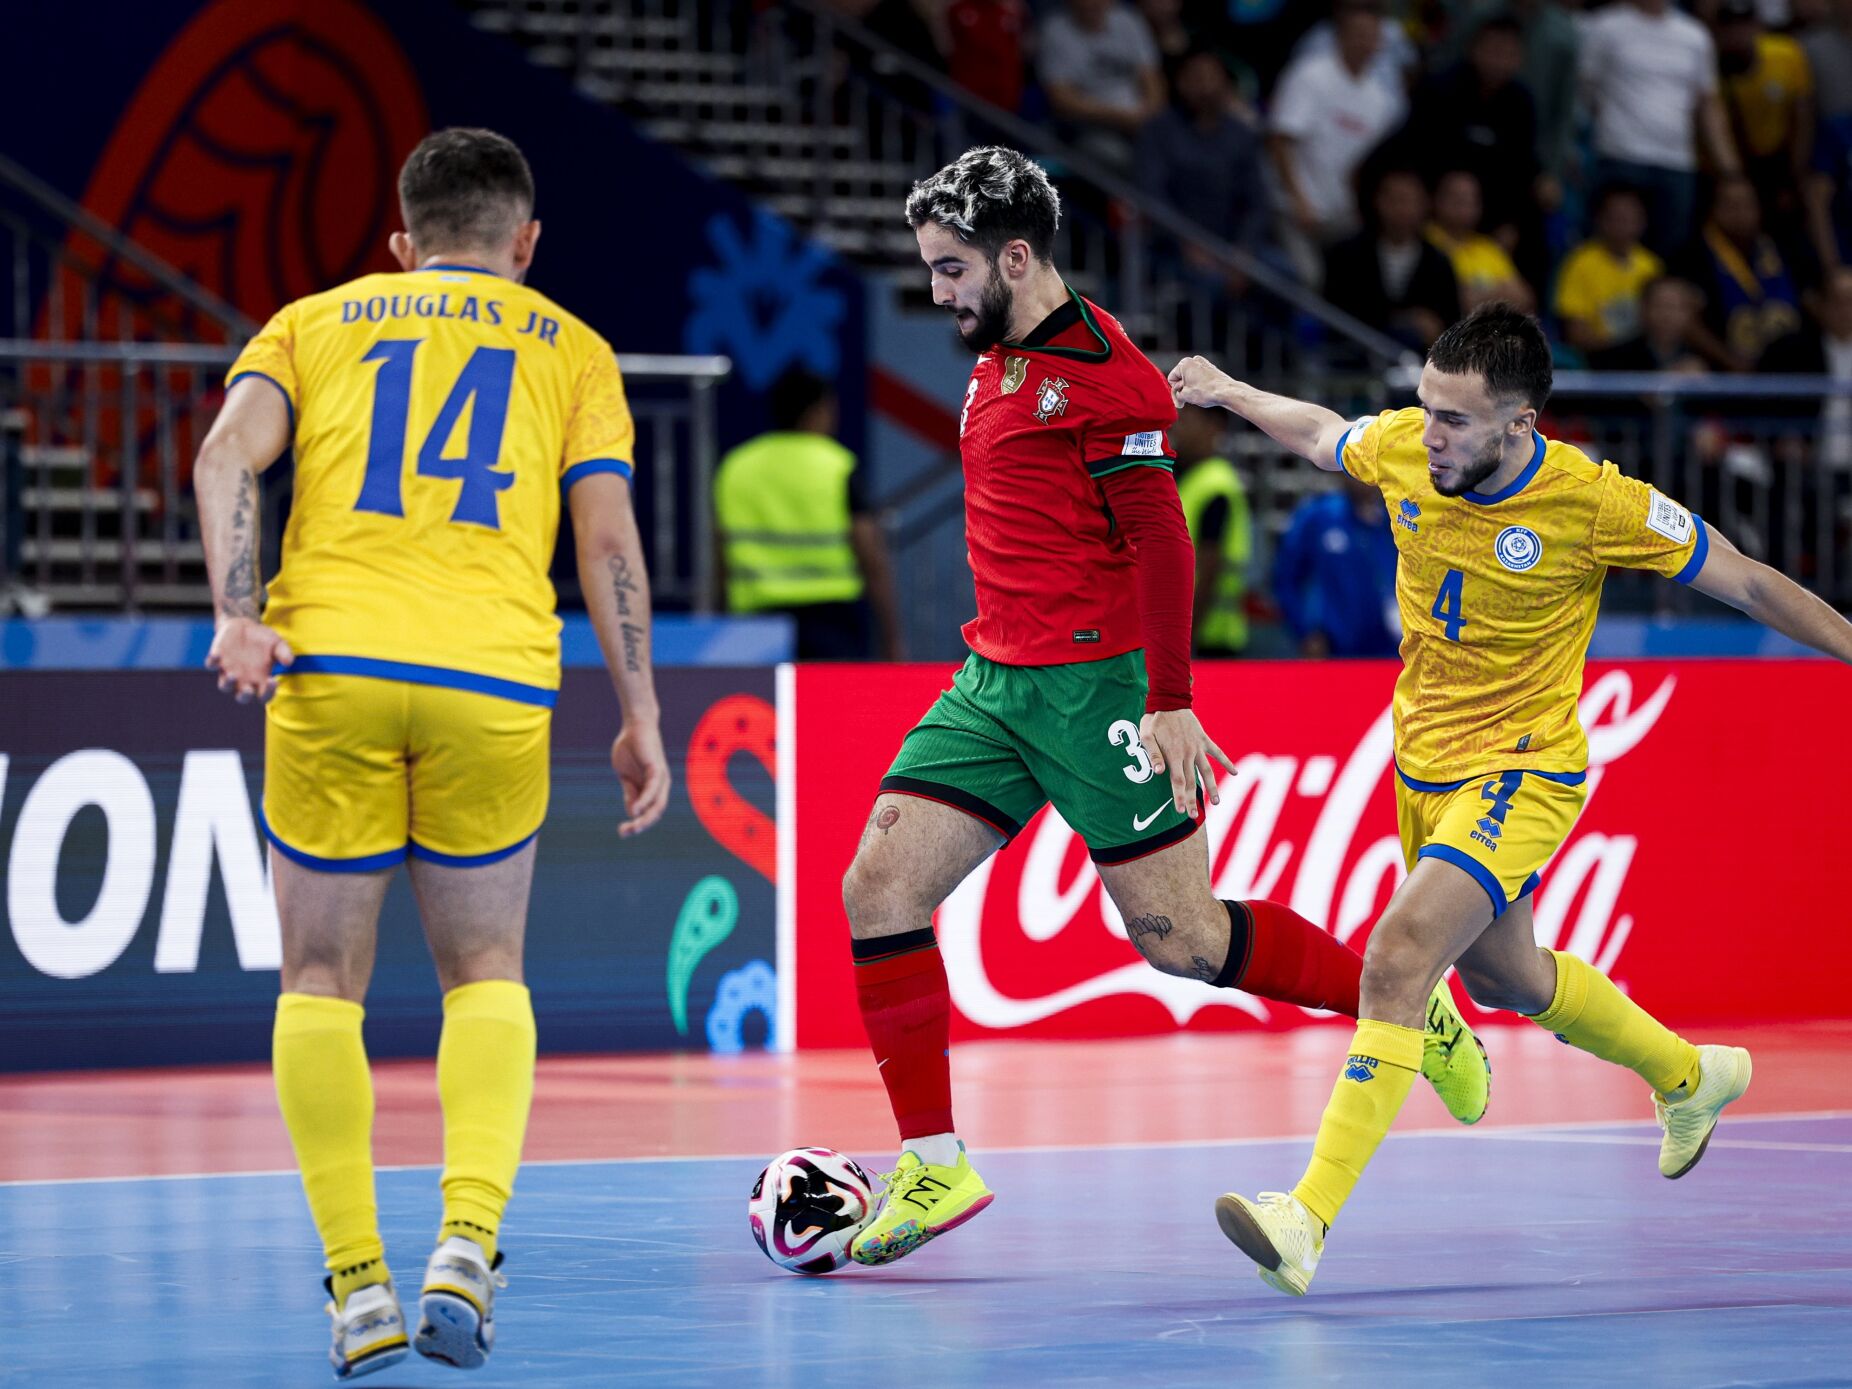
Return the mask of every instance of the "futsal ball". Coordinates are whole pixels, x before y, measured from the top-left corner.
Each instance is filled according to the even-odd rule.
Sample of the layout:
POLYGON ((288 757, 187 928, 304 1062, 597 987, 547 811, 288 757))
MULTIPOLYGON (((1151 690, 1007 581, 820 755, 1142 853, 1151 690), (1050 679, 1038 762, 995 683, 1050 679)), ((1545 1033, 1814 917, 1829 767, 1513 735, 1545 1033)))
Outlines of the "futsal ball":
POLYGON ((749 1204, 750 1229, 758 1245, 775 1264, 795 1272, 814 1275, 828 1273, 850 1262, 849 1245, 873 1214, 876 1204, 875 1182, 855 1160, 825 1147, 792 1149, 769 1162, 754 1184, 749 1204))

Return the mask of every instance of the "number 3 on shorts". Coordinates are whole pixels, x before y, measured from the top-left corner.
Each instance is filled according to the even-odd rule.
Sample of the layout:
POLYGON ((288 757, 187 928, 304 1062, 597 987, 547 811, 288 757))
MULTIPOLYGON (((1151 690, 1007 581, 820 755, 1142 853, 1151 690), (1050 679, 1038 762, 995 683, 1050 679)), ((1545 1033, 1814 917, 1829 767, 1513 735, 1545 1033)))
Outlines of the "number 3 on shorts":
POLYGON ((1112 723, 1108 730, 1108 741, 1114 745, 1125 747, 1134 764, 1121 769, 1128 780, 1135 784, 1141 784, 1151 779, 1155 772, 1148 755, 1141 742, 1137 725, 1124 718, 1112 723))

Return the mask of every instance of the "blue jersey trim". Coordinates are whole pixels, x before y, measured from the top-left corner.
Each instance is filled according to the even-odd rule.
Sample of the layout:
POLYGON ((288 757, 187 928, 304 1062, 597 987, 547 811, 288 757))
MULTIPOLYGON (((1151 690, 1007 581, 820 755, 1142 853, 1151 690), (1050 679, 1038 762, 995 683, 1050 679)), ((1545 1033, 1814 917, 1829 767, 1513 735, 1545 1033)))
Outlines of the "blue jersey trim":
POLYGON ((1697 529, 1697 536, 1692 552, 1684 566, 1673 577, 1677 583, 1688 585, 1693 582, 1702 569, 1707 558, 1709 546, 1708 529, 1702 518, 1693 513, 1693 519, 1697 529))
POLYGON ((1540 874, 1534 872, 1519 890, 1518 897, 1520 901, 1534 892, 1541 884, 1540 874))
MULTIPOLYGON (((1429 793, 1443 793, 1457 790, 1479 778, 1471 777, 1452 782, 1428 782, 1410 778, 1397 764, 1395 769, 1398 777, 1412 790, 1429 793)), ((1576 772, 1548 772, 1513 768, 1522 776, 1534 777, 1569 786, 1582 785, 1586 780, 1587 770, 1576 772)), ((1504 775, 1503 771, 1487 774, 1491 776, 1504 775)))
POLYGON ((307 674, 347 675, 399 681, 475 692, 535 706, 553 708, 557 700, 558 690, 453 669, 370 658, 334 655, 298 656, 291 666, 275 668, 276 675, 307 674))
POLYGON ((310 854, 285 843, 270 827, 260 805, 257 812, 257 818, 260 829, 269 842, 288 859, 303 866, 320 871, 335 873, 352 873, 369 872, 397 865, 405 860, 408 850, 403 846, 372 855, 343 859, 326 858, 310 854))
POLYGON ((629 461, 613 458, 602 458, 583 461, 568 468, 561 478, 562 490, 568 490, 579 481, 588 476, 601 473, 614 473, 628 480, 633 477, 633 466, 629 461))
POLYGON ((537 837, 537 829, 515 843, 504 848, 477 855, 449 855, 423 846, 414 841, 409 844, 410 856, 446 867, 463 868, 487 866, 509 858, 523 849, 537 837))
POLYGON ((419 271, 443 271, 471 273, 492 276, 496 276, 497 272, 484 267, 462 263, 434 263, 419 267, 419 271))
POLYGON ((287 389, 273 377, 260 371, 247 370, 239 373, 228 382, 227 390, 246 379, 258 379, 268 382, 282 395, 288 414, 290 435, 292 440, 296 425, 294 404, 287 389))
POLYGON ((1336 447, 1336 461, 1338 470, 1348 476, 1348 469, 1344 461, 1345 448, 1353 426, 1348 428, 1341 434, 1336 447))
POLYGON ((1450 845, 1430 844, 1419 850, 1417 858, 1434 858, 1452 864, 1466 872, 1475 879, 1491 899, 1494 920, 1508 909, 1508 904, 1504 891, 1495 875, 1484 865, 1466 853, 1450 845))
POLYGON ((1470 490, 1461 494, 1463 499, 1474 504, 1485 505, 1494 504, 1507 500, 1522 490, 1534 477, 1540 468, 1545 456, 1547 442, 1542 434, 1533 433, 1534 449, 1532 458, 1520 475, 1499 492, 1489 495, 1481 495, 1470 490))

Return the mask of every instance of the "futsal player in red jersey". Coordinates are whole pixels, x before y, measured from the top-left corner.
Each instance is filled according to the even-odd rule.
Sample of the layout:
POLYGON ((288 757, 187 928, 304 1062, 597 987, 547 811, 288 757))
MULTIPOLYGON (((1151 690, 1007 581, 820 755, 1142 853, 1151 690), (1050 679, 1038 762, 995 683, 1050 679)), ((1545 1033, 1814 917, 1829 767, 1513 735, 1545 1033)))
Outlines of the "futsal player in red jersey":
MULTIPOLYGON (((977 147, 914 188, 906 204, 937 303, 953 314, 962 342, 979 355, 959 415, 969 548, 978 614, 963 630, 972 654, 904 742, 882 785, 844 885, 860 1009, 899 1127, 903 1150, 879 1211, 850 1251, 861 1264, 889 1263, 977 1214, 993 1199, 956 1137, 950 1100, 947 978, 930 923, 938 904, 1049 801, 1083 838, 1137 950, 1159 971, 1268 998, 1356 1016, 1362 959, 1319 927, 1273 901, 1219 902, 1212 892, 1198 794, 1217 800, 1216 763, 1234 770, 1191 712, 1190 652, 1194 557, 1175 483, 1167 432, 1177 417, 1167 382, 1110 315, 1069 289, 1051 259, 1060 199, 1042 170, 1016 150, 977 147)), ((1457 1119, 1471 1124, 1484 1113, 1490 1080, 1483 1050, 1458 1015, 1443 980, 1430 1003, 1423 1070, 1457 1119)))

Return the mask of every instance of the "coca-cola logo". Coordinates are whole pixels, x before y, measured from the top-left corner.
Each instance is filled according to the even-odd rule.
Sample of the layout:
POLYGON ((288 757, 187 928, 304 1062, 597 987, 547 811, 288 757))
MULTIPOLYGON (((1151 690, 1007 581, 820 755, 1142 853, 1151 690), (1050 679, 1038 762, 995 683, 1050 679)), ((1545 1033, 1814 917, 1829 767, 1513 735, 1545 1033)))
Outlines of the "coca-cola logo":
MULTIPOLYGON (((1231 1009, 1262 1025, 1296 1021, 1306 1011, 1158 973, 1131 951, 1123 924, 1078 836, 1051 807, 1030 823, 1016 843, 975 870, 941 907, 936 924, 954 1001, 966 1020, 992 1030, 1022 1028, 1104 999, 1154 1000, 1179 1027, 1204 1009, 1231 1009)), ((1386 707, 1346 752, 1249 752, 1237 761, 1238 775, 1222 779, 1220 805, 1210 806, 1205 823, 1214 893, 1222 899, 1279 899, 1346 942, 1374 919, 1406 874, 1392 811, 1392 714, 1386 707)), ((1546 870, 1534 903, 1537 941, 1612 971, 1633 929, 1634 917, 1619 907, 1639 843, 1638 833, 1587 830, 1585 814, 1546 870)), ((1601 675, 1584 694, 1579 708, 1590 746, 1588 805, 1593 806, 1611 769, 1646 738, 1671 701, 1678 678, 1667 673, 1648 697, 1636 704, 1631 674, 1618 669, 1601 675)))

